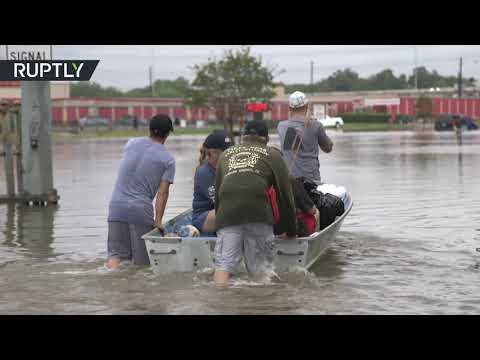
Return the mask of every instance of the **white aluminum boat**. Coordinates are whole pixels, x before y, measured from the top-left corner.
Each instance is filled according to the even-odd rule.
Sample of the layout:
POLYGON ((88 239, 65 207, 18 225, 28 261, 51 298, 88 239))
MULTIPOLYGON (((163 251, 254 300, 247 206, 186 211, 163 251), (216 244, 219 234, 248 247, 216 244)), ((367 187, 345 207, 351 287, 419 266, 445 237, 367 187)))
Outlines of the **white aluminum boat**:
MULTIPOLYGON (((142 236, 145 242, 151 265, 155 273, 188 272, 193 272, 205 268, 213 268, 215 242, 217 238, 204 236, 196 237, 162 236, 157 228, 142 236)), ((343 200, 344 202, 345 212, 326 228, 307 237, 297 238, 293 240, 275 239, 276 248, 275 267, 277 272, 287 271, 291 268, 300 266, 309 269, 321 256, 334 240, 337 233, 353 205, 350 195, 347 193, 343 200)), ((190 209, 169 220, 165 225, 166 234, 173 233, 179 226, 191 224, 192 209, 190 209)))

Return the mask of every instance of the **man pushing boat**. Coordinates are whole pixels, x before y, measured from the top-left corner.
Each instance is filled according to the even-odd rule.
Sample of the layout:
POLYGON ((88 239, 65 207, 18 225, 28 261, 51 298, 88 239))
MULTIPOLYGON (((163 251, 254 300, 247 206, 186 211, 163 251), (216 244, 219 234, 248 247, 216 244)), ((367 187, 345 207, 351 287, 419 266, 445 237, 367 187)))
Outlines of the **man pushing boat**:
POLYGON ((266 271, 273 265, 274 251, 273 215, 272 208, 267 192, 272 185, 275 190, 280 216, 279 228, 281 232, 292 238, 296 237, 296 213, 293 195, 286 164, 278 150, 267 146, 268 140, 268 129, 264 121, 254 120, 246 124, 242 144, 231 147, 224 151, 218 162, 215 185, 215 221, 218 239, 215 246, 215 269, 214 282, 221 284, 227 283, 231 275, 236 273, 237 268, 244 257, 247 271, 251 274, 255 274, 266 271))
POLYGON ((163 231, 162 220, 169 194, 169 187, 173 183, 175 175, 175 160, 166 148, 164 144, 173 128, 172 120, 166 115, 159 114, 153 117, 149 123, 150 137, 135 138, 128 141, 124 149, 118 176, 109 206, 108 225, 108 258, 106 266, 111 269, 117 268, 121 262, 126 260, 131 261, 136 265, 150 265, 145 243, 140 237, 156 227, 163 231), (156 195, 155 218, 152 202, 156 195))

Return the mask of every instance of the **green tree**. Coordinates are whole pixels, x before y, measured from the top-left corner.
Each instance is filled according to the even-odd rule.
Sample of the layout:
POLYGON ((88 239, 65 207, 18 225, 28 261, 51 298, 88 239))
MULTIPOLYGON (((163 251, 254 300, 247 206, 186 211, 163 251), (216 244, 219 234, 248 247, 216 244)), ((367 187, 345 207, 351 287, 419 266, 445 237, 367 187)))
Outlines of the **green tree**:
POLYGON ((189 104, 197 106, 208 105, 215 110, 217 119, 223 121, 225 129, 233 140, 233 122, 245 113, 245 106, 249 98, 262 98, 268 101, 275 95, 274 88, 274 75, 276 67, 271 68, 263 65, 261 57, 254 57, 251 53, 250 47, 246 46, 236 51, 230 50, 226 51, 221 59, 210 58, 206 64, 194 66, 195 78, 189 91, 189 104))
POLYGON ((418 97, 416 104, 416 109, 418 119, 419 118, 428 119, 428 120, 432 118, 433 114, 433 103, 431 98, 423 94, 418 97))
MULTIPOLYGON (((148 86, 141 88, 137 88, 124 92, 113 87, 103 87, 99 84, 94 82, 79 82, 70 84, 70 93, 71 97, 152 97, 152 92, 150 86, 148 86)), ((189 84, 188 80, 182 77, 179 77, 174 80, 156 80, 154 83, 154 96, 168 98, 185 98, 188 94, 189 84)))
MULTIPOLYGON (((415 78, 414 75, 409 75, 401 74, 397 78, 391 69, 385 69, 367 78, 362 78, 353 70, 348 68, 343 70, 338 70, 328 77, 312 85, 299 83, 286 85, 285 88, 287 94, 297 90, 308 93, 312 93, 326 91, 347 91, 386 90, 405 89, 414 87, 415 78)), ((430 71, 423 66, 417 68, 418 84, 418 88, 443 87, 450 87, 456 85, 458 80, 456 76, 442 76, 436 70, 430 71)), ((464 79, 465 86, 472 86, 476 80, 473 78, 464 79)))
POLYGON ((70 96, 73 97, 119 97, 124 96, 122 91, 113 87, 109 87, 103 88, 100 84, 93 82, 92 83, 88 82, 80 82, 76 83, 70 83, 70 96))
MULTIPOLYGON (((424 89, 434 87, 451 87, 457 84, 458 80, 456 76, 448 76, 446 77, 439 74, 436 70, 430 72, 425 66, 421 66, 416 68, 417 74, 417 88, 424 89)), ((408 80, 409 87, 414 87, 415 83, 415 74, 411 74, 408 80)))
POLYGON ((386 69, 372 76, 368 80, 368 85, 369 89, 376 90, 402 89, 406 88, 407 84, 405 75, 402 75, 398 78, 396 77, 391 69, 386 69))
POLYGON ((359 74, 349 68, 342 70, 338 70, 326 79, 326 83, 329 90, 334 91, 347 91, 358 90, 359 86, 359 74))
MULTIPOLYGON (((182 77, 178 77, 177 79, 173 80, 156 80, 153 84, 153 96, 159 97, 170 98, 184 98, 188 96, 189 84, 188 80, 182 77)), ((152 90, 149 86, 141 88, 136 88, 131 90, 126 93, 126 96, 137 97, 152 97, 152 90)))

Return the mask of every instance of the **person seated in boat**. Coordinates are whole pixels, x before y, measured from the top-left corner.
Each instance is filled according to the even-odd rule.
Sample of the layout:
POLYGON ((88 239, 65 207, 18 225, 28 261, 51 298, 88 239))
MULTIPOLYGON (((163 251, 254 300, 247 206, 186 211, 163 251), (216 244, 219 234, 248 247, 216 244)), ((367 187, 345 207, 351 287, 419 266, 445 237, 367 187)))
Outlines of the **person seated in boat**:
POLYGON ((326 133, 322 124, 315 119, 312 119, 308 99, 304 93, 297 91, 289 96, 290 119, 279 122, 277 129, 280 139, 281 148, 291 174, 296 178, 302 177, 313 183, 320 184, 321 182, 319 158, 319 149, 326 153, 330 153, 333 148, 333 143, 326 133))
POLYGON ((215 269, 214 280, 216 284, 225 284, 236 271, 243 257, 248 274, 254 275, 272 268, 273 264, 275 246, 273 229, 274 217, 268 194, 269 189, 272 185, 275 190, 280 215, 279 230, 289 238, 296 238, 296 213, 292 189, 289 179, 288 168, 279 150, 268 146, 268 128, 264 120, 251 120, 245 125, 243 143, 231 147, 224 151, 218 162, 215 183, 215 221, 217 236, 214 253, 215 261, 215 269))
POLYGON ((211 234, 215 232, 215 182, 216 168, 218 160, 223 151, 227 149, 231 144, 230 140, 227 134, 224 130, 214 130, 205 140, 200 151, 199 165, 196 168, 194 180, 194 193, 192 206, 193 210, 192 215, 192 225, 202 233, 211 234))

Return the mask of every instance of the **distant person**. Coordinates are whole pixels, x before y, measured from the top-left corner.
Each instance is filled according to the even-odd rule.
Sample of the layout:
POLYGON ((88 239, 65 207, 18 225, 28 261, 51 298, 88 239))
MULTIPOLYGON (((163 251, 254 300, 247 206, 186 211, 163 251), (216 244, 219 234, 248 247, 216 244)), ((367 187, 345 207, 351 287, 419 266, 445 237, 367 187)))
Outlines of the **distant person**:
POLYGON ((194 180, 194 195, 192 207, 193 208, 192 221, 192 225, 196 227, 202 233, 215 233, 215 184, 216 166, 221 155, 231 144, 230 140, 227 134, 224 130, 214 130, 205 140, 200 151, 200 155, 199 164, 196 170, 194 180))
POLYGON ((219 284, 225 284, 235 272, 243 257, 248 274, 257 274, 269 269, 273 265, 274 253, 274 235, 273 230, 274 216, 268 193, 271 186, 275 189, 277 202, 280 215, 279 228, 280 233, 292 238, 296 238, 296 230, 295 205, 288 173, 288 169, 280 153, 277 149, 267 146, 268 140, 268 130, 265 121, 248 121, 244 130, 243 144, 233 146, 224 151, 218 162, 215 186, 215 219, 218 238, 215 247, 215 268, 214 281, 219 284))
POLYGON ((304 93, 297 91, 289 96, 289 106, 291 113, 290 119, 284 121, 280 121, 277 128, 280 138, 281 149, 292 175, 296 178, 302 177, 312 182, 321 183, 319 156, 319 148, 326 153, 332 152, 333 143, 326 133, 321 123, 315 119, 311 119, 311 115, 309 109, 308 100, 304 93))
POLYGON ((165 115, 161 114, 153 117, 149 124, 150 133, 149 137, 136 138, 129 140, 125 147, 118 176, 109 206, 108 225, 108 254, 107 267, 113 269, 118 267, 123 260, 133 260, 134 265, 149 265, 149 260, 145 244, 141 237, 155 227, 164 232, 162 221, 169 194, 169 187, 173 183, 175 174, 175 160, 166 148, 164 144, 173 128, 171 119, 165 115), (156 195, 155 216, 152 202, 156 195))
POLYGON ((133 127, 136 131, 138 128, 138 119, 136 115, 133 117, 133 127))

